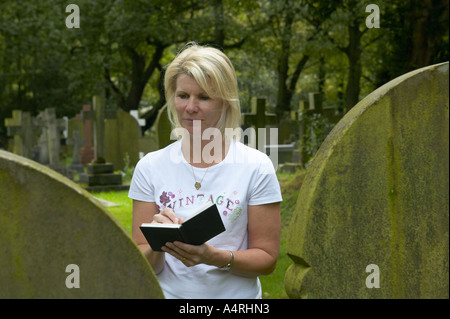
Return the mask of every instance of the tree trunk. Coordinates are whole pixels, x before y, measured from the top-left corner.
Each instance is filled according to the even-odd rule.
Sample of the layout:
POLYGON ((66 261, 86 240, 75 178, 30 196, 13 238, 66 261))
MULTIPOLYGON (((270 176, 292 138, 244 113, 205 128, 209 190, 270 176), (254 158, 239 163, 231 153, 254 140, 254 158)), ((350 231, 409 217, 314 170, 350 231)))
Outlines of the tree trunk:
POLYGON ((275 111, 279 118, 286 111, 290 109, 289 101, 290 102, 287 83, 289 67, 290 43, 292 35, 292 26, 294 17, 294 13, 291 11, 287 11, 286 16, 284 20, 284 26, 281 37, 281 52, 278 61, 278 89, 276 109, 275 111))
POLYGON ((224 11, 223 4, 222 0, 214 0, 214 4, 215 10, 214 8, 215 22, 215 44, 221 48, 225 47, 224 46, 225 37, 224 28, 224 11))
POLYGON ((131 78, 132 82, 130 90, 128 94, 125 107, 126 107, 125 111, 136 110, 138 109, 140 101, 146 85, 154 71, 159 66, 159 62, 162 57, 165 46, 161 43, 157 43, 155 46, 155 51, 149 64, 147 68, 145 68, 145 55, 140 55, 133 49, 129 48, 128 51, 132 61, 132 73, 131 78))
POLYGON ((409 71, 436 63, 436 57, 439 52, 439 47, 445 35, 445 29, 443 25, 448 23, 448 16, 449 10, 448 1, 438 0, 417 0, 412 2, 410 11, 406 13, 408 26, 411 31, 411 54, 407 66, 409 71))
POLYGON ((348 26, 349 34, 349 44, 344 50, 348 58, 349 63, 349 67, 345 99, 344 112, 346 112, 352 108, 353 106, 357 104, 359 100, 361 71, 361 56, 362 50, 360 42, 362 33, 359 29, 359 24, 357 20, 348 26))

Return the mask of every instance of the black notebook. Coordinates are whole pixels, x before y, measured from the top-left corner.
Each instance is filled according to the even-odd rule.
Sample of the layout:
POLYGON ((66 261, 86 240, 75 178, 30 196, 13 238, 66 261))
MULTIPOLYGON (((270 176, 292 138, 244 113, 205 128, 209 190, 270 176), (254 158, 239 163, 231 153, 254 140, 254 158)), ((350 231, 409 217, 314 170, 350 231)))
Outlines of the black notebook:
POLYGON ((161 248, 163 246, 168 242, 180 241, 189 244, 196 245, 200 245, 226 230, 217 207, 214 203, 209 203, 201 208, 181 224, 171 224, 145 223, 140 226, 141 230, 153 251, 162 251, 161 248))

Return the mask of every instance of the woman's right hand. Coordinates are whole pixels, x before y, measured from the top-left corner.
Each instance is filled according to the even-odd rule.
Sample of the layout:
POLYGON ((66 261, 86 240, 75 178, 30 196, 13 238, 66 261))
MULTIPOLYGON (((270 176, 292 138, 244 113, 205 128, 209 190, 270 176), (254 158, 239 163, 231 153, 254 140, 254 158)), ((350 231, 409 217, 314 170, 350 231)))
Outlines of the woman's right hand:
POLYGON ((183 218, 177 216, 172 209, 168 207, 164 207, 164 209, 159 212, 160 213, 154 215, 152 223, 171 224, 180 224, 183 222, 183 218))

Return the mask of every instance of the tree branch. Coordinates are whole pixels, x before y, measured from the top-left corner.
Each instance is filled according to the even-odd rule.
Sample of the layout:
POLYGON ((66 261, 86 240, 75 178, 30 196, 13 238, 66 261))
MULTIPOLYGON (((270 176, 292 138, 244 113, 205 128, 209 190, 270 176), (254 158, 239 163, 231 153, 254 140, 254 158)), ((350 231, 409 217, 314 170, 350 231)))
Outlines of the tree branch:
POLYGON ((112 89, 116 96, 118 101, 119 106, 123 109, 126 108, 125 96, 115 84, 112 80, 110 75, 109 68, 105 67, 104 68, 104 77, 112 89))
POLYGON ((290 80, 289 90, 293 95, 293 93, 295 90, 296 85, 300 75, 304 67, 309 59, 309 57, 308 55, 304 55, 300 61, 298 62, 295 70, 290 80))

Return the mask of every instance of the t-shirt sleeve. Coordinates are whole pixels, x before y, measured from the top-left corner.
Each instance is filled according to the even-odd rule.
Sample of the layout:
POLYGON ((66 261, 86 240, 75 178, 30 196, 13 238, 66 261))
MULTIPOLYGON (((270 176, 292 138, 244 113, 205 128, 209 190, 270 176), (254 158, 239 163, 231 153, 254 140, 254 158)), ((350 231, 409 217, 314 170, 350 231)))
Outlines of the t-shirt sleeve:
POLYGON ((151 182, 151 171, 150 169, 151 165, 147 158, 145 157, 139 161, 134 170, 132 179, 130 185, 128 197, 132 199, 141 201, 150 202, 155 202, 154 195, 154 188, 151 182))
POLYGON ((273 203, 282 201, 281 189, 277 178, 275 170, 271 161, 266 155, 264 157, 260 164, 256 174, 253 179, 254 182, 248 203, 250 205, 259 205, 273 203))

